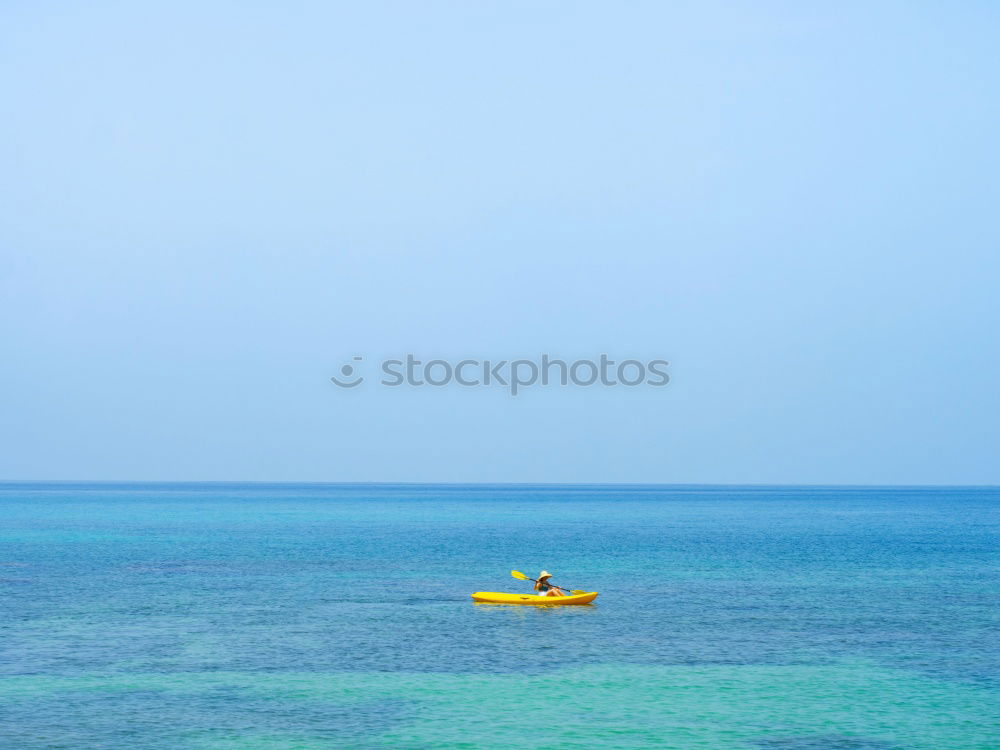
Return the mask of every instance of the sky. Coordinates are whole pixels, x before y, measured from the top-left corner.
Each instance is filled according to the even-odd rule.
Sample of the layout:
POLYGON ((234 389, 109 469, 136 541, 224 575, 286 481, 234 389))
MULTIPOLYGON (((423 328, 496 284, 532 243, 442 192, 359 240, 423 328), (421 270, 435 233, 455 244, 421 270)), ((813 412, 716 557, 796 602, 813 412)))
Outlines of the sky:
POLYGON ((1000 7, 990 2, 211 2, 91 2, 7 1, 0 15, 0 479, 897 484, 999 484, 1000 189, 1000 7), (384 387, 375 380, 379 361, 411 354, 420 359, 668 359, 667 387, 530 387, 516 396, 499 387, 384 387), (338 388, 329 379, 349 362, 367 379, 358 388, 338 388))

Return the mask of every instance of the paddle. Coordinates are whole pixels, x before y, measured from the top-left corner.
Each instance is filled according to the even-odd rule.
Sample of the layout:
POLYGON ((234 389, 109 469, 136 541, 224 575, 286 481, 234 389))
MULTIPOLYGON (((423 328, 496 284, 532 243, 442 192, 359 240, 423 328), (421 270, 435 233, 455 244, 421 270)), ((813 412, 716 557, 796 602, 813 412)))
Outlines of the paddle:
MULTIPOLYGON (((519 571, 513 570, 512 569, 511 574, 515 579, 533 581, 537 583, 537 580, 529 577, 519 571)), ((582 595, 588 593, 582 590, 570 590, 569 593, 576 595, 582 595)), ((547 584, 562 591, 568 591, 565 589, 551 584, 547 584)))

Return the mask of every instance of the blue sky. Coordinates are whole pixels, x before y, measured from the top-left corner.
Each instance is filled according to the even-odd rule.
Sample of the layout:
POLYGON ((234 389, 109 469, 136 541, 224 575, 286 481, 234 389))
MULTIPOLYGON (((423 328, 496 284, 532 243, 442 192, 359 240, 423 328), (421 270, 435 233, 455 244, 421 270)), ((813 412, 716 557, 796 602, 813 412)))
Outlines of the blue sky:
POLYGON ((0 11, 0 347, 0 478, 584 482, 999 483, 998 188, 1000 113, 1000 8, 988 2, 764 3, 7 2, 0 11), (427 358, 631 357, 671 361, 668 388, 531 388, 514 399, 501 389, 334 388, 327 378, 355 354, 371 362, 408 353, 427 358))

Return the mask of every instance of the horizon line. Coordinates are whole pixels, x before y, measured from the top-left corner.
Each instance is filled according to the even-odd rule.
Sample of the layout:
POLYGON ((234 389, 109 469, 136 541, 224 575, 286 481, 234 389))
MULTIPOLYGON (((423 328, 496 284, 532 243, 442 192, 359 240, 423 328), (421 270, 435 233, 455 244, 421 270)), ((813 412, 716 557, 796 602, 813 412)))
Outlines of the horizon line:
POLYGON ((427 486, 450 487, 504 486, 509 487, 720 487, 753 487, 850 488, 955 488, 1000 489, 1000 484, 964 484, 942 483, 909 484, 877 483, 816 483, 732 482, 587 482, 475 481, 409 481, 353 480, 254 480, 228 479, 222 480, 172 479, 8 479, 0 478, 0 486, 12 484, 100 484, 110 485, 123 484, 160 485, 166 484, 219 485, 315 485, 338 486, 391 486, 410 487, 427 486))

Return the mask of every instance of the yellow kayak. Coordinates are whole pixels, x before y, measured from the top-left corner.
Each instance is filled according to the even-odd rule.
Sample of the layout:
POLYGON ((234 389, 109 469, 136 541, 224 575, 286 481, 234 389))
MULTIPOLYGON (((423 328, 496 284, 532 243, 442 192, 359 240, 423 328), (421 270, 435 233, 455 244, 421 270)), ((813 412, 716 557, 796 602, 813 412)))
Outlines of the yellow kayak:
POLYGON ((588 604, 598 597, 597 591, 579 595, 568 595, 559 597, 492 592, 476 592, 471 595, 474 601, 481 602, 511 604, 546 605, 581 605, 588 604))

